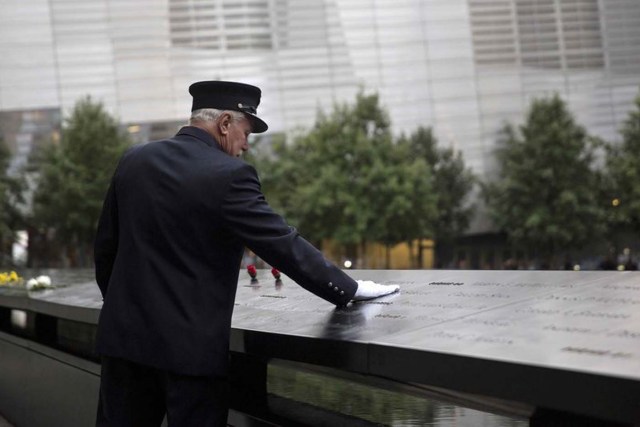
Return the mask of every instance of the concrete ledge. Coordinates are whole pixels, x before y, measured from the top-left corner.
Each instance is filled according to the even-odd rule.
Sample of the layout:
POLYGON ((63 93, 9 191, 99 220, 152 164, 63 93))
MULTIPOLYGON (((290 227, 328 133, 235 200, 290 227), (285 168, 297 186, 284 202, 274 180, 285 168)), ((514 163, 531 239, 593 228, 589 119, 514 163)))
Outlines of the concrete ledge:
MULTIPOLYGON (((258 370, 267 359, 276 358, 330 367, 346 371, 506 400, 536 408, 537 413, 592 419, 596 425, 640 424, 640 348, 637 341, 640 336, 640 273, 633 272, 427 271, 394 271, 384 270, 350 271, 351 277, 401 285, 401 293, 339 309, 310 294, 286 277, 277 283, 265 269, 254 282, 242 271, 240 275, 231 334, 231 352, 247 355, 248 365, 254 357, 258 370)), ((27 323, 21 334, 35 341, 88 349, 101 304, 98 287, 85 278, 78 282, 59 271, 57 282, 65 287, 40 293, 31 293, 0 290, 0 327, 7 329, 11 310, 25 310, 27 323)), ((63 354, 3 333, 3 344, 13 356, 14 369, 32 371, 53 361, 73 368, 73 372, 96 373, 63 354)), ((55 390, 54 382, 41 381, 33 397, 47 401, 47 390, 55 390)), ((18 386, 19 380, 13 377, 8 383, 18 386)), ((63 370, 57 376, 71 375, 63 370)), ((27 380, 38 382, 30 374, 27 380)))
POLYGON ((90 426, 95 424, 99 383, 99 365, 15 336, 0 332, 0 356, 1 382, 0 393, 1 411, 8 421, 17 426, 48 427, 90 426))

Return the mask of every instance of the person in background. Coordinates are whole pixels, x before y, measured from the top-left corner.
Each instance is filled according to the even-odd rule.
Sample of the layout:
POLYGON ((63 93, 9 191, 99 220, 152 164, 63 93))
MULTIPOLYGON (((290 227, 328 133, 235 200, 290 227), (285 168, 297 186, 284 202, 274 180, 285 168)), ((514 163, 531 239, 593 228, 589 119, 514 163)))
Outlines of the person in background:
POLYGON ((226 381, 231 320, 241 262, 245 246, 270 265, 283 272, 305 289, 337 306, 344 306, 351 301, 375 298, 397 291, 399 286, 385 286, 369 281, 356 281, 330 262, 266 203, 255 169, 239 158, 248 148, 248 135, 267 131, 267 124, 256 115, 261 93, 260 88, 242 83, 203 80, 189 87, 193 100, 190 122, 171 138, 134 146, 125 153, 117 166, 105 198, 95 240, 95 266, 96 280, 104 300, 98 324, 96 349, 102 358, 100 394, 96 426, 159 426, 166 413, 169 426, 226 426, 228 385, 226 381))

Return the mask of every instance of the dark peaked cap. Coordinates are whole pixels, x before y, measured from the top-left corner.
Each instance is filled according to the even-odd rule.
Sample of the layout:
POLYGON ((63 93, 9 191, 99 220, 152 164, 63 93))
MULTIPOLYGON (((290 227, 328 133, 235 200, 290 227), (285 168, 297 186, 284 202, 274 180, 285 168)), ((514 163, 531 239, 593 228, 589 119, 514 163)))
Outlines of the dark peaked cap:
POLYGON ((256 115, 261 96, 261 91, 258 87, 242 83, 222 81, 201 81, 192 84, 189 88, 189 92, 193 97, 192 111, 205 108, 210 108, 222 110, 230 110, 242 112, 252 121, 252 133, 260 133, 264 132, 268 129, 268 125, 256 115))

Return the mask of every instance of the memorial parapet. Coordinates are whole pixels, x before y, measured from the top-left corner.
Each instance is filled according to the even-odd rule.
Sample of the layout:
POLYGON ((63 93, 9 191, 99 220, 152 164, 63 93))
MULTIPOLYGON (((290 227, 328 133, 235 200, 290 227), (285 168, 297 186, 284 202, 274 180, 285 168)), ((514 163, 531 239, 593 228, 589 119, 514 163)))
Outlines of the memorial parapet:
POLYGON ((232 350, 309 362, 409 382, 414 382, 527 403, 535 406, 627 423, 640 423, 640 273, 631 272, 515 271, 359 271, 350 272, 354 278, 375 280, 382 283, 401 285, 401 293, 335 310, 327 310, 326 303, 311 296, 287 279, 277 285, 266 271, 258 276, 257 286, 247 277, 240 281, 233 323, 232 350))
MULTIPOLYGON (((355 278, 401 285, 400 293, 338 309, 305 291, 284 275, 277 282, 267 270, 259 271, 256 281, 241 271, 232 325, 231 351, 261 358, 280 358, 327 366, 349 371, 505 399, 555 411, 628 424, 640 423, 640 272, 521 271, 357 270, 348 272, 355 278)), ((95 324, 101 303, 97 287, 89 276, 79 276, 65 281, 63 273, 52 275, 55 283, 68 286, 21 296, 0 291, 0 306, 24 310, 71 321, 95 324)))

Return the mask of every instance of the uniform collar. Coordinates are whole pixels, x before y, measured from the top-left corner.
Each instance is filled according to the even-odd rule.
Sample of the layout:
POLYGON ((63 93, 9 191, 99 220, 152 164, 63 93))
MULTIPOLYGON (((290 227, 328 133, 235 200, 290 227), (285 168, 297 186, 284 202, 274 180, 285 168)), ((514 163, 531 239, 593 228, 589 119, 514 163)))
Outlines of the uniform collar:
POLYGON ((200 140, 208 145, 216 148, 221 149, 219 143, 209 133, 202 129, 194 126, 185 126, 180 129, 176 135, 177 136, 183 135, 187 135, 195 138, 200 140))

